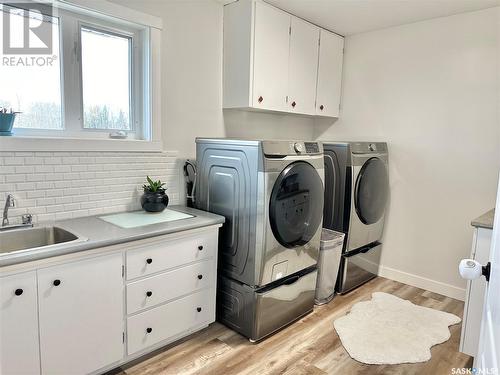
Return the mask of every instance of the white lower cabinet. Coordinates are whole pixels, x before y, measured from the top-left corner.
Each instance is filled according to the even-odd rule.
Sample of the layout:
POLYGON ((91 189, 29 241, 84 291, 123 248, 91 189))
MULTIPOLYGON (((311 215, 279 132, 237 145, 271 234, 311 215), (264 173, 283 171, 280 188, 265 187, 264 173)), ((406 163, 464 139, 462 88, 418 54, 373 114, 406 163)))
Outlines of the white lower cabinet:
POLYGON ((115 254, 38 270, 40 332, 41 362, 42 374, 47 375, 87 374, 122 359, 124 350, 123 337, 124 328, 123 319, 123 283, 122 270, 123 258, 122 254, 115 254))
POLYGON ((102 373, 202 328, 215 321, 215 290, 216 282, 218 225, 202 230, 188 231, 92 250, 93 255, 71 254, 21 265, 20 270, 16 266, 0 268, 0 375, 77 375, 102 373))
POLYGON ((213 288, 195 293, 142 313, 132 316, 127 319, 128 344, 128 355, 132 354, 179 334, 193 327, 212 322, 215 318, 214 292, 213 288))
POLYGON ((37 304, 36 272, 29 272, 0 278, 0 375, 32 375, 40 373, 37 304))

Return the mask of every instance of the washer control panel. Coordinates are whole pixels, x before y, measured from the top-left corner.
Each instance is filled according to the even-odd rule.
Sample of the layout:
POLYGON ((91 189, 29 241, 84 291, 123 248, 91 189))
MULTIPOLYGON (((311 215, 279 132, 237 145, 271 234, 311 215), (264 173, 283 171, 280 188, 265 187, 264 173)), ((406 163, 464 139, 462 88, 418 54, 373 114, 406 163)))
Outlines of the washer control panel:
POLYGON ((311 154, 318 153, 322 152, 320 150, 319 144, 316 142, 305 142, 304 145, 305 145, 306 153, 311 154))
POLYGON ((290 155, 308 155, 321 154, 323 151, 322 143, 318 142, 290 141, 264 141, 262 142, 264 154, 267 156, 276 157, 280 157, 290 155))
POLYGON ((318 142, 292 142, 290 146, 293 151, 297 154, 318 154, 322 152, 320 145, 318 142))
POLYGON ((294 144, 294 150, 298 153, 302 153, 304 151, 304 147, 302 143, 296 142, 294 144))

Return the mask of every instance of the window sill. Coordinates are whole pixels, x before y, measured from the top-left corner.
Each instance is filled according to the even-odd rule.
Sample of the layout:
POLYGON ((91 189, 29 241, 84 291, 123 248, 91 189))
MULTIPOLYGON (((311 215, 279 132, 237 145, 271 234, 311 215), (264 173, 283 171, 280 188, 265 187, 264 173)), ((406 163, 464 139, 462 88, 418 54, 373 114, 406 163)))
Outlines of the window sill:
POLYGON ((77 151, 124 152, 160 152, 164 149, 161 141, 153 141, 135 140, 127 139, 123 140, 111 139, 90 139, 53 137, 55 138, 36 138, 24 136, 12 136, 8 137, 0 137, 0 151, 36 151, 53 152, 60 151, 64 152, 73 151, 77 151))

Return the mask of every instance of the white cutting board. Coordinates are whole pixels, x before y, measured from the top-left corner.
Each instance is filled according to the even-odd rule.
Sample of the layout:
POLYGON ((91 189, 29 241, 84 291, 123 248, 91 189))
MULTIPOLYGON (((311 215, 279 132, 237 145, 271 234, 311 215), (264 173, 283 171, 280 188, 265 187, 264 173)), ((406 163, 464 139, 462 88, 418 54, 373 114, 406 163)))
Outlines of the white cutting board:
POLYGON ((194 215, 184 213, 172 210, 166 209, 164 211, 155 213, 143 211, 128 212, 103 216, 98 218, 122 228, 132 228, 155 224, 190 218, 194 217, 194 215))

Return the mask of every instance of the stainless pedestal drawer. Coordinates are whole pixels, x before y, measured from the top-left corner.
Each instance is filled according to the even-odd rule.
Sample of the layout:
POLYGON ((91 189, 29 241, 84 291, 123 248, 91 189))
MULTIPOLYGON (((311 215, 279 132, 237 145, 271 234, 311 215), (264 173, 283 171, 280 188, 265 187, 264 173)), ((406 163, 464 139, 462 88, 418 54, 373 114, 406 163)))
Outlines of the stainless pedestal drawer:
POLYGON ((219 276, 217 312, 217 319, 231 328, 247 337, 252 341, 257 341, 312 311, 314 304, 317 270, 313 268, 309 268, 270 285, 259 289, 254 289, 223 276, 219 276))
POLYGON ((382 244, 376 243, 371 245, 363 247, 357 251, 351 251, 342 255, 341 266, 339 272, 339 276, 336 288, 339 293, 344 294, 374 278, 378 275, 382 244))

